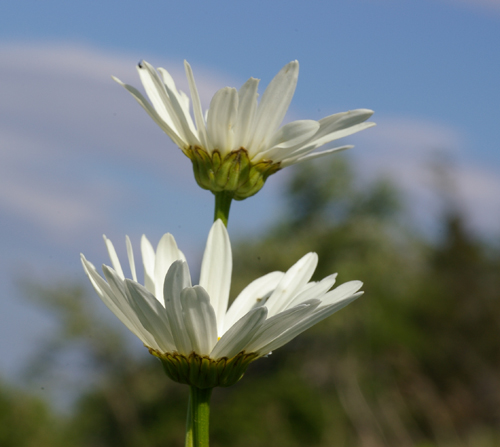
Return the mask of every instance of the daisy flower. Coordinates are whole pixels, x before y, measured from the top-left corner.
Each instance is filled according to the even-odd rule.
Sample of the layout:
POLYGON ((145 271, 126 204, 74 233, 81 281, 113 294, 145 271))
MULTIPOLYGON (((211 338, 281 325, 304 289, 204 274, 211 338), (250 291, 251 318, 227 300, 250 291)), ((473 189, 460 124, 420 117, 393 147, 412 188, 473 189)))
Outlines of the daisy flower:
POLYGON ((192 100, 192 115, 189 97, 177 88, 171 75, 163 68, 156 69, 144 60, 136 67, 150 102, 135 88, 122 82, 116 78, 112 78, 126 88, 151 117, 192 162, 196 181, 202 187, 216 194, 224 192, 232 199, 241 200, 253 195, 261 189, 268 177, 284 167, 347 149, 353 146, 344 146, 313 152, 317 149, 334 141, 375 125, 365 121, 374 113, 367 109, 360 109, 334 114, 319 120, 297 120, 280 127, 291 102, 298 81, 299 65, 297 61, 293 61, 283 67, 268 86, 258 103, 258 79, 250 78, 239 90, 229 87, 222 88, 215 93, 205 114, 203 112, 196 84, 190 65, 185 60, 185 68, 192 100))
POLYGON ((131 278, 126 278, 113 245, 109 239, 104 238, 113 267, 103 265, 104 278, 99 274, 94 266, 81 255, 83 267, 97 293, 109 309, 140 339, 153 355, 160 359, 168 376, 178 382, 201 388, 232 385, 242 377, 249 363, 276 350, 318 322, 326 318, 360 296, 361 281, 351 281, 331 290, 335 282, 336 274, 331 275, 318 282, 310 282, 318 261, 317 253, 307 253, 286 272, 272 272, 253 281, 242 291, 228 308, 232 269, 232 256, 230 242, 225 226, 219 219, 213 225, 209 234, 202 262, 199 285, 192 285, 188 266, 172 235, 164 234, 155 251, 145 235, 140 242, 144 270, 144 286, 138 282, 132 244, 127 236, 126 242, 131 278))

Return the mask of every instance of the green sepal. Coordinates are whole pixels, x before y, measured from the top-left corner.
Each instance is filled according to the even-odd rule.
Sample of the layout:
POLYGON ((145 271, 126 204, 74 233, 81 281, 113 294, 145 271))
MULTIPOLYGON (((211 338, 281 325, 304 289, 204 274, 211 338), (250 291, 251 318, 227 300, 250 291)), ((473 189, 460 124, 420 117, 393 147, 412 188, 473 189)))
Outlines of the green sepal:
POLYGON ((214 173, 218 172, 219 168, 220 169, 222 162, 221 156, 219 152, 218 151, 214 151, 212 154, 212 169, 214 173))
POLYGON ((258 354, 241 352, 230 359, 224 358, 215 360, 205 356, 201 356, 193 352, 188 356, 177 353, 161 353, 149 347, 149 352, 160 360, 168 377, 177 382, 194 386, 201 389, 212 388, 218 386, 228 387, 234 384, 242 378, 249 364, 258 357, 258 354))
POLYGON ((269 176, 277 172, 280 168, 280 164, 269 161, 263 161, 253 165, 252 165, 246 178, 246 182, 241 184, 238 190, 238 195, 234 197, 237 200, 242 200, 255 194, 261 189, 269 176))
MULTIPOLYGON (((217 171, 215 171, 215 180, 217 191, 224 191, 222 190, 230 191, 234 191, 235 176, 237 181, 239 177, 239 173, 238 162, 239 160, 238 153, 232 152, 225 157, 221 165, 217 171)), ((214 152, 214 157, 216 153, 218 152, 214 152)))
POLYGON ((201 187, 205 189, 210 189, 202 185, 211 185, 214 181, 215 177, 212 165, 212 159, 208 153, 202 149, 198 148, 191 148, 184 152, 191 160, 193 164, 193 171, 197 182, 201 187))
POLYGON ((268 177, 276 172, 280 169, 280 163, 274 163, 271 161, 261 161, 255 164, 252 163, 246 150, 241 148, 222 157, 219 151, 215 150, 210 154, 204 149, 197 147, 191 147, 183 151, 189 157, 193 164, 193 171, 198 185, 204 189, 210 190, 215 194, 223 192, 231 196, 231 199, 242 200, 255 194, 261 189, 268 177))

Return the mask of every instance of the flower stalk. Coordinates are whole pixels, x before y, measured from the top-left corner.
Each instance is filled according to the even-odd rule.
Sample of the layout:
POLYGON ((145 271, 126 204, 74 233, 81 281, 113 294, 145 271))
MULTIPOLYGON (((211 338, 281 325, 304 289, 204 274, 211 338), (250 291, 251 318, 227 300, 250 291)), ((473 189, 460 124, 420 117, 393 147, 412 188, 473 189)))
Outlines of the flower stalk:
POLYGON ((214 223, 217 219, 221 219, 221 220, 227 229, 230 208, 232 200, 231 194, 225 191, 221 191, 214 194, 215 196, 214 223))
MULTIPOLYGON (((188 403, 186 426, 185 447, 198 447, 209 446, 209 423, 210 399, 213 388, 201 389, 191 385, 188 403)), ((225 191, 221 191, 215 194, 214 223, 219 218, 227 229, 230 207, 233 198, 225 191)))
POLYGON ((212 388, 201 389, 191 385, 188 408, 188 416, 186 438, 186 447, 209 447, 209 418, 210 408, 209 406, 212 388))
MULTIPOLYGON (((213 388, 201 389, 191 385, 188 403, 186 426, 185 447, 198 447, 209 446, 209 425, 210 399, 213 388)), ((225 191, 221 191, 215 194, 214 222, 220 219, 227 229, 230 208, 232 200, 232 196, 225 191)))
MULTIPOLYGON (((210 399, 213 388, 201 389, 191 385, 190 390, 186 423, 185 447, 198 447, 209 446, 209 423, 210 399)), ((219 218, 227 229, 230 208, 232 200, 232 196, 225 191, 221 191, 215 194, 214 223, 219 218)))
POLYGON ((188 405, 186 421, 185 447, 193 447, 193 427, 192 408, 192 404, 191 391, 188 398, 188 405))

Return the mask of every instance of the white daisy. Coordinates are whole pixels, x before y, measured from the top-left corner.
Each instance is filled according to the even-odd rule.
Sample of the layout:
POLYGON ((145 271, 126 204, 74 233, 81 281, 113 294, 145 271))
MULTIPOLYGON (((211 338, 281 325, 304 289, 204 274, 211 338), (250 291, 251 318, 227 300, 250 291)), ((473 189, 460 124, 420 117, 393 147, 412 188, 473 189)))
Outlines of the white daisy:
POLYGON ((285 65, 271 82, 258 103, 258 79, 251 78, 239 89, 225 87, 216 92, 205 115, 202 110, 200 99, 190 65, 185 60, 185 67, 192 99, 194 120, 191 116, 189 98, 184 92, 177 90, 173 79, 165 69, 159 67, 158 72, 147 62, 143 61, 137 67, 143 85, 151 103, 136 89, 114 78, 119 83, 126 88, 153 119, 193 162, 195 176, 199 185, 215 194, 222 191, 229 192, 233 198, 240 200, 255 194, 263 185, 268 176, 287 166, 353 147, 343 146, 313 153, 314 150, 336 140, 375 125, 366 121, 374 112, 367 109, 359 109, 332 115, 318 121, 310 120, 294 121, 280 127, 292 99, 298 79, 299 65, 296 60, 285 65))
POLYGON ((335 282, 336 274, 331 275, 318 282, 310 282, 319 258, 315 253, 306 254, 286 272, 272 272, 252 282, 241 292, 228 309, 232 267, 232 256, 229 238, 225 227, 219 219, 213 225, 209 234, 201 268, 200 285, 192 286, 188 266, 172 235, 167 234, 162 237, 155 252, 147 238, 142 236, 141 249, 144 268, 144 286, 138 283, 132 246, 127 236, 126 243, 132 279, 125 278, 121 265, 111 241, 105 238, 112 266, 103 265, 104 279, 99 275, 94 266, 81 255, 83 266, 99 296, 108 307, 162 362, 168 375, 174 380, 202 388, 231 385, 240 379, 250 362, 282 346, 313 325, 342 308, 362 294, 360 281, 350 281, 330 291, 335 282))

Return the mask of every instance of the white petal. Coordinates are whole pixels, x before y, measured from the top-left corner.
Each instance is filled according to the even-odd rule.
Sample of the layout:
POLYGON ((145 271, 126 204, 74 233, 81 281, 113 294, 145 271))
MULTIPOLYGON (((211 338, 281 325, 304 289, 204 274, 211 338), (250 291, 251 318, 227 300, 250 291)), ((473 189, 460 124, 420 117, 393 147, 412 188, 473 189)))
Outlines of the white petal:
POLYGON ((211 101, 208 116, 207 127, 208 135, 210 142, 210 151, 217 150, 221 153, 221 157, 227 154, 233 149, 234 135, 234 127, 237 121, 238 99, 238 95, 235 88, 225 87, 216 92, 211 101))
POLYGON ((317 133, 321 125, 317 121, 311 120, 298 120, 287 124, 279 129, 272 137, 270 141, 270 147, 279 146, 284 148, 288 148, 297 145, 302 144, 302 142, 307 140, 317 133))
POLYGON ((174 106, 165 85, 160 78, 152 65, 143 60, 137 67, 137 69, 145 90, 155 109, 167 124, 173 128, 182 139, 184 141, 188 142, 190 141, 185 131, 185 127, 182 122, 182 117, 179 117, 178 112, 174 106))
POLYGON ((253 135, 249 148, 251 154, 255 154, 261 146, 265 146, 267 142, 272 136, 283 120, 294 94, 298 78, 299 66, 298 61, 293 61, 281 69, 266 89, 257 110, 253 135))
POLYGON ((151 102, 154 108, 166 123, 174 129, 183 139, 184 137, 181 132, 182 128, 179 124, 171 105, 170 100, 166 91, 164 85, 155 70, 154 67, 145 61, 141 61, 136 67, 142 83, 147 95, 151 102))
MULTIPOLYGON (((374 112, 372 110, 364 109, 358 109, 334 114, 319 120, 320 125, 320 129, 316 137, 320 139, 334 132, 354 126, 363 122, 372 116, 374 112)), ((374 125, 374 122, 369 124, 374 125)))
POLYGON ((185 327, 190 338, 193 350, 200 355, 209 355, 217 341, 217 326, 215 313, 210 303, 210 299, 206 291, 199 286, 185 288, 181 293, 181 300, 184 317, 185 327))
POLYGON ((84 269, 97 293, 103 302, 120 320, 126 327, 144 343, 151 347, 157 349, 158 347, 152 336, 144 329, 138 318, 125 297, 121 295, 115 296, 110 287, 97 272, 94 266, 81 255, 81 258, 84 269))
POLYGON ((322 157, 334 153, 339 152, 350 149, 354 147, 353 145, 346 145, 319 152, 313 153, 309 153, 317 147, 311 146, 302 151, 299 155, 295 155, 282 160, 281 165, 282 168, 289 166, 296 163, 300 163, 304 161, 308 161, 313 159, 322 157))
POLYGON ((319 120, 320 128, 314 139, 311 143, 315 143, 317 148, 336 139, 346 136, 375 125, 375 123, 364 123, 367 119, 373 115, 373 111, 366 109, 358 109, 350 111, 334 114, 319 120))
POLYGON ((257 108, 258 88, 259 80, 251 77, 240 89, 238 93, 238 116, 237 123, 235 127, 235 145, 233 146, 233 150, 237 150, 241 148, 247 148, 250 139, 252 135, 251 132, 253 128, 255 116, 257 108))
POLYGON ((185 262, 187 262, 186 258, 183 252, 180 249, 178 250, 179 254, 179 260, 181 260, 185 262))
POLYGON ((353 134, 368 128, 375 126, 376 124, 372 122, 363 123, 359 124, 349 127, 330 133, 319 139, 314 138, 311 142, 311 144, 315 143, 314 144, 316 148, 324 145, 333 141, 353 134))
POLYGON ((233 302, 225 316, 224 332, 253 308, 264 305, 265 301, 264 298, 272 292, 285 275, 283 272, 272 272, 257 279, 252 282, 246 287, 240 293, 233 302))
POLYGON ((193 110, 199 138, 202 146, 206 148, 208 147, 205 121, 203 117, 202 107, 194 77, 191 67, 187 61, 184 61, 184 64, 193 103, 193 110))
POLYGON ((345 137, 375 125, 375 123, 363 123, 374 113, 370 110, 362 109, 339 113, 319 120, 320 128, 311 140, 302 145, 298 145, 290 150, 282 161, 282 168, 295 163, 320 157, 335 152, 351 148, 353 146, 344 146, 335 148, 322 152, 309 154, 316 149, 335 140, 345 137))
POLYGON ((325 295, 321 298, 322 303, 321 303, 320 307, 323 307, 334 304, 352 295, 358 291, 362 287, 363 283, 360 281, 355 280, 343 284, 337 287, 333 290, 325 295))
POLYGON ((226 228, 219 218, 212 226, 208 238, 202 262, 200 277, 200 284, 207 292, 216 315, 219 336, 223 333, 224 323, 224 318, 227 308, 231 281, 232 265, 232 255, 229 237, 226 228))
POLYGON ((173 110, 178 120, 179 124, 182 128, 187 140, 192 145, 199 145, 200 143, 198 139, 196 130, 189 111, 189 98, 184 94, 183 94, 176 89, 174 81, 168 72, 162 68, 157 69, 162 75, 165 85, 164 85, 173 110))
POLYGON ((303 302, 312 299, 319 299, 323 302, 323 297, 334 284, 336 280, 337 273, 328 276, 319 282, 313 283, 309 283, 287 304, 286 308, 290 308, 303 302))
POLYGON ((211 358, 216 359, 224 357, 231 358, 244 350, 256 332, 261 326, 266 319, 267 315, 267 308, 263 307, 259 307, 251 310, 233 325, 229 329, 221 338, 217 343, 210 355, 211 358))
POLYGON ((122 298, 122 297, 126 298, 127 296, 124 281, 117 272, 108 266, 104 265, 103 264, 102 268, 104 276, 114 295, 114 296, 122 298))
POLYGON ((143 96, 138 90, 131 86, 122 82, 117 78, 113 77, 114 80, 125 88, 136 100, 146 111, 150 116, 157 124, 173 141, 177 146, 181 147, 185 147, 188 143, 181 137, 177 131, 168 115, 161 117, 159 114, 143 96), (168 122, 164 120, 168 118, 168 122))
POLYGON ((104 234, 103 238, 105 242, 108 252, 110 259, 114 269, 123 281, 124 277, 125 279, 124 275, 119 259, 112 243, 104 234))
POLYGON ((182 310, 181 299, 181 293, 183 289, 190 286, 189 270, 187 264, 182 261, 175 261, 169 269, 165 278, 164 287, 164 293, 165 307, 167 314, 170 328, 177 350, 180 354, 189 355, 192 351, 192 345, 185 326, 182 310))
POLYGON ((311 300, 311 301, 303 303, 295 307, 282 312, 266 320, 249 343, 245 349, 246 352, 260 352, 262 347, 268 344, 279 336, 285 331, 299 322, 316 309, 321 302, 318 300, 311 300))
POLYGON ((137 277, 135 263, 132 244, 131 243, 130 239, 127 235, 126 238, 126 242, 127 252, 132 278, 133 280, 137 282, 137 277))
POLYGON ((279 162, 288 156, 290 152, 290 148, 297 146, 310 139, 316 134, 320 126, 317 121, 309 120, 302 120, 289 123, 278 130, 273 136, 269 143, 270 148, 257 154, 257 156, 252 160, 255 162, 266 159, 271 160, 274 162, 279 162))
POLYGON ((161 238, 156 250, 154 274, 155 290, 154 294, 159 301, 163 303, 163 289, 166 273, 174 261, 181 259, 177 245, 173 236, 169 232, 161 238))
POLYGON ((131 304, 144 328, 154 337, 162 353, 175 351, 175 344, 169 326, 167 314, 165 309, 158 301, 146 288, 135 282, 127 279, 125 282, 131 300, 131 304))
POLYGON ((274 315, 287 307, 287 304, 296 294, 310 279, 314 272, 318 262, 318 257, 316 253, 308 253, 289 269, 268 300, 266 304, 268 308, 270 316, 274 315))
MULTIPOLYGON (((190 99, 188 95, 184 92, 180 90, 178 92, 178 96, 179 102, 183 110, 186 117, 191 117, 190 112, 190 99)), ((196 127, 195 126, 191 118, 188 122, 192 127, 192 131, 197 135, 196 127)))
POLYGON ((341 309, 360 296, 363 292, 349 296, 342 301, 325 307, 319 308, 311 315, 307 316, 284 332, 279 336, 256 351, 261 355, 265 355, 277 349, 290 341, 298 335, 322 320, 326 318, 341 309))
POLYGON ((154 294, 156 292, 155 287, 155 252, 152 245, 146 237, 145 235, 142 235, 141 240, 141 253, 143 261, 144 273, 144 278, 145 286, 150 292, 154 294))
MULTIPOLYGON (((117 305, 125 312, 127 317, 129 317, 131 321, 137 320, 137 327, 141 334, 145 333, 150 334, 148 330, 144 328, 130 302, 130 297, 127 293, 125 284, 114 270, 107 266, 103 265, 102 267, 104 275, 111 290, 113 296, 117 301, 117 305)), ((151 337, 154 341, 154 338, 151 333, 151 337)), ((156 345, 156 340, 152 346, 156 345)), ((144 341, 142 337, 139 338, 144 341)))
POLYGON ((170 99, 172 102, 172 95, 174 95, 178 102, 180 107, 182 108, 183 114, 186 118, 188 125, 193 132, 195 128, 191 118, 189 103, 190 105, 190 100, 188 95, 182 91, 177 89, 176 85, 174 80, 168 71, 161 67, 157 69, 161 75, 164 84, 170 99))

